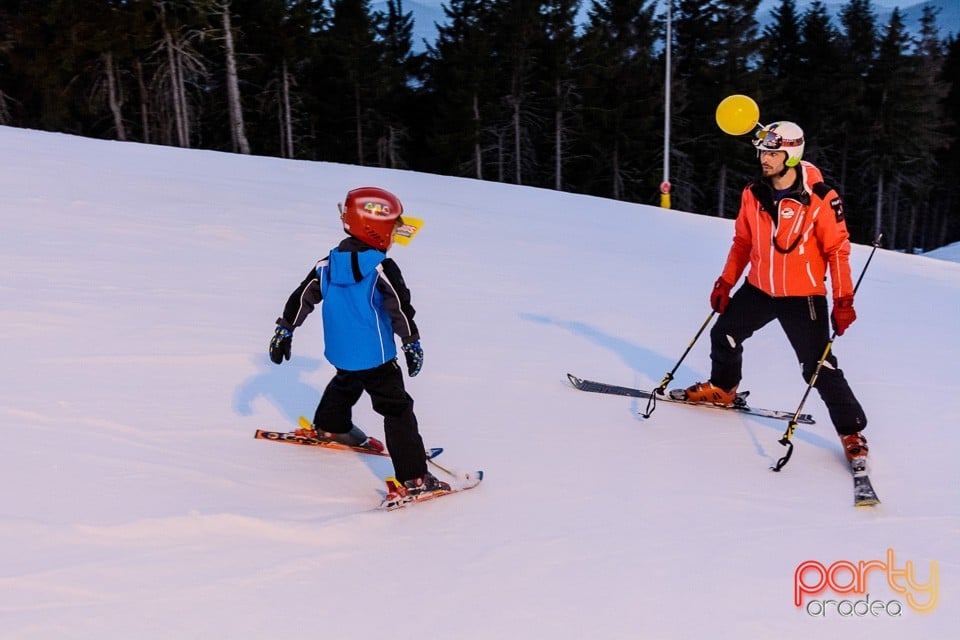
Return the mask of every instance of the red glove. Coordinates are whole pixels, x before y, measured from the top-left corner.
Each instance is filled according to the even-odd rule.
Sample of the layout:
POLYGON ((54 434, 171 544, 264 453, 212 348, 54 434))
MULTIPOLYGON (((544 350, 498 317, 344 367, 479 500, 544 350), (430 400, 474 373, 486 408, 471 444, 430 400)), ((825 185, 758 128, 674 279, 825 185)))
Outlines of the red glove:
POLYGON ((838 336, 842 336, 844 332, 856 319, 856 314, 853 304, 853 295, 834 299, 833 304, 833 310, 831 316, 832 325, 838 336))
POLYGON ((713 310, 722 315, 726 309, 730 299, 730 292, 733 285, 723 280, 722 278, 718 278, 710 295, 710 303, 713 310))

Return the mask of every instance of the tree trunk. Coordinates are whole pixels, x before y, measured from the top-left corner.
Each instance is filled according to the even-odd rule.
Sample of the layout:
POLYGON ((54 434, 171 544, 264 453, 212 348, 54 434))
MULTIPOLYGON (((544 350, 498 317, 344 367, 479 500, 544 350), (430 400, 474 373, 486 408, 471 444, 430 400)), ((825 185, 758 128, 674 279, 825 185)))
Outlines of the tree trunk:
POLYGON ((474 144, 475 177, 479 180, 483 180, 482 161, 482 152, 480 130, 481 132, 481 122, 479 106, 479 100, 478 95, 474 92, 472 101, 474 121, 474 132, 475 130, 474 144))
POLYGON ((147 144, 151 144, 151 138, 149 124, 149 96, 144 79, 142 61, 138 58, 135 63, 139 90, 142 134, 142 141, 147 144))
POLYGON ((563 154, 562 147, 563 141, 562 130, 563 114, 558 109, 555 113, 555 177, 554 188, 558 191, 562 191, 562 168, 563 154))
MULTIPOLYGON (((874 230, 873 237, 876 238, 880 235, 882 228, 882 217, 883 195, 883 172, 881 171, 878 176, 877 185, 874 230)), ((890 241, 895 240, 891 238, 888 241, 887 246, 892 248, 890 241)))
MULTIPOLYGON (((886 201, 888 202, 888 227, 892 242, 892 248, 896 248, 898 242, 899 220, 899 203, 900 179, 899 174, 890 188, 886 201)), ((909 251, 910 244, 904 245, 909 251)))
MULTIPOLYGON (((173 108, 175 129, 177 136, 177 145, 184 148, 189 148, 189 132, 187 122, 187 114, 185 92, 183 86, 179 59, 180 55, 169 27, 164 19, 162 23, 165 47, 167 55, 169 69, 170 95, 173 108)), ((162 3, 161 6, 161 15, 164 14, 162 3)))
POLYGON ((513 142, 515 161, 515 182, 518 186, 523 184, 522 177, 522 162, 520 108, 520 100, 516 98, 512 98, 512 116, 513 142))
POLYGON ((718 195, 717 216, 723 218, 725 210, 725 200, 727 176, 728 171, 725 163, 721 165, 719 174, 718 195))
POLYGON ((623 179, 620 171, 619 156, 619 150, 617 145, 614 145, 611 161, 612 171, 612 196, 614 200, 621 200, 623 193, 623 179))
POLYGON ((184 148, 190 148, 190 123, 188 102, 186 92, 185 78, 183 70, 182 53, 177 47, 174 54, 175 62, 175 99, 180 103, 180 111, 181 117, 179 121, 181 144, 184 148))
POLYGON ((106 72, 108 100, 110 110, 113 116, 114 124, 118 140, 122 141, 126 141, 126 136, 122 113, 122 100, 118 94, 118 86, 115 71, 112 50, 103 54, 103 60, 106 72))
POLYGON ((397 129, 392 125, 388 125, 388 163, 389 168, 398 168, 398 161, 397 152, 398 140, 397 129))
POLYGON ((363 140, 361 120, 362 114, 359 82, 354 82, 355 113, 356 125, 356 148, 359 166, 364 166, 364 157, 363 140))
POLYGON ((916 234, 917 207, 916 203, 911 203, 910 212, 908 222, 907 235, 906 239, 907 245, 907 253, 912 254, 916 253, 915 232, 916 234))
POLYGON ((562 89, 560 81, 558 79, 555 83, 555 95, 557 107, 555 111, 554 148, 555 146, 555 180, 554 184, 555 190, 562 191, 563 133, 563 113, 560 107, 562 94, 562 89))
POLYGON ((226 80, 229 120, 233 146, 233 151, 246 155, 250 155, 250 146, 246 137, 239 89, 237 68, 230 13, 230 2, 224 2, 221 6, 221 12, 226 54, 226 80))
POLYGON ((290 97, 290 79, 288 71, 288 66, 285 58, 282 65, 282 97, 283 119, 283 131, 285 143, 286 158, 293 158, 294 154, 290 97))

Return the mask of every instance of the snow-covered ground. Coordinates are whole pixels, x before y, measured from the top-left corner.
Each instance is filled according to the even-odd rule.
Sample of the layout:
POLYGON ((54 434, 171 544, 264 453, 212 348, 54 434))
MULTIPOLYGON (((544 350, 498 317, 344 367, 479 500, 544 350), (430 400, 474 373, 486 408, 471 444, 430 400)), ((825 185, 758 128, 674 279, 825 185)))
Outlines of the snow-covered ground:
MULTIPOLYGON (((958 474, 960 264, 879 250, 857 295, 858 320, 834 348, 870 419, 872 477, 883 504, 867 511, 851 507, 852 483, 825 409, 815 393, 805 405, 818 424, 797 429, 795 455, 782 473, 772 473, 785 423, 662 404, 649 421, 638 418, 638 400, 576 392, 564 373, 650 388, 672 367, 708 314, 707 297, 729 247, 732 221, 568 194, 432 175, 107 142, 0 127, 0 336, 3 344, 0 395, 4 448, 0 479, 0 637, 5 639, 206 638, 454 639, 953 638, 960 625, 960 484, 958 474), (295 333, 292 361, 277 367, 266 358, 267 342, 287 296, 315 261, 342 238, 336 206, 348 189, 369 183, 393 190, 426 225, 412 244, 392 250, 412 291, 425 352, 424 372, 408 382, 427 446, 443 446, 445 467, 486 470, 486 481, 474 491, 391 513, 376 512, 390 460, 253 440, 255 428, 293 428, 297 415, 311 413, 333 369, 323 359, 319 315, 295 333), (800 572, 802 607, 793 603, 800 572)), ((795 410, 806 387, 780 328, 771 325, 748 342, 744 384, 756 405, 795 410)), ((678 385, 706 378, 709 362, 706 338, 699 340, 675 376, 678 385)), ((364 398, 354 417, 370 434, 382 437, 382 425, 364 398)), ((855 245, 851 262, 858 275, 870 248, 855 245)))
POLYGON ((947 260, 955 262, 960 262, 960 242, 956 242, 927 252, 923 254, 924 256, 943 260, 947 260))

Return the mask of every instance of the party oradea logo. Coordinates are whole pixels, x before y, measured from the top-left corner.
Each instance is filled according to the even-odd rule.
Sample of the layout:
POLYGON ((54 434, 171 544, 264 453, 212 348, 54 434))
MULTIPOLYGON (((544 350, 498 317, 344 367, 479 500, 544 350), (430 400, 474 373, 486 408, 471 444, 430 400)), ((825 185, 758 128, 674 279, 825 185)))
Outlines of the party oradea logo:
POLYGON ((931 561, 928 568, 918 569, 910 559, 899 565, 894 550, 888 547, 885 559, 851 561, 838 560, 828 565, 816 560, 807 560, 797 566, 794 575, 794 605, 813 617, 869 618, 878 617, 900 617, 910 612, 926 614, 937 608, 939 593, 939 573, 937 561, 931 561))

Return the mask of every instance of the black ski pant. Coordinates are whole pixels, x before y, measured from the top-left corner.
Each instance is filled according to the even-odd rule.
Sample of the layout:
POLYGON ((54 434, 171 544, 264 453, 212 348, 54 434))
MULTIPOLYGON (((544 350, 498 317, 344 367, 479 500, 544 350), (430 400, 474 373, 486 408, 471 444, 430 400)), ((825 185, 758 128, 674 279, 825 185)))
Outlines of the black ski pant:
MULTIPOLYGON (((775 318, 783 329, 800 363, 805 382, 809 383, 829 340, 830 327, 825 296, 792 297, 772 297, 746 282, 732 297, 727 308, 717 321, 711 331, 711 352, 712 368, 710 381, 721 388, 729 389, 739 384, 742 376, 743 342, 775 318)), ((867 420, 862 408, 845 378, 831 349, 818 376, 815 386, 827 408, 838 435, 847 435, 861 431, 866 427, 867 420)))
POLYGON ((376 368, 358 371, 339 370, 326 387, 315 413, 314 424, 317 428, 334 433, 347 433, 352 427, 352 409, 365 390, 370 396, 373 409, 384 418, 384 429, 386 445, 391 455, 396 478, 401 482, 422 476, 427 472, 424 448, 413 409, 414 401, 405 390, 402 372, 395 359, 376 368))

